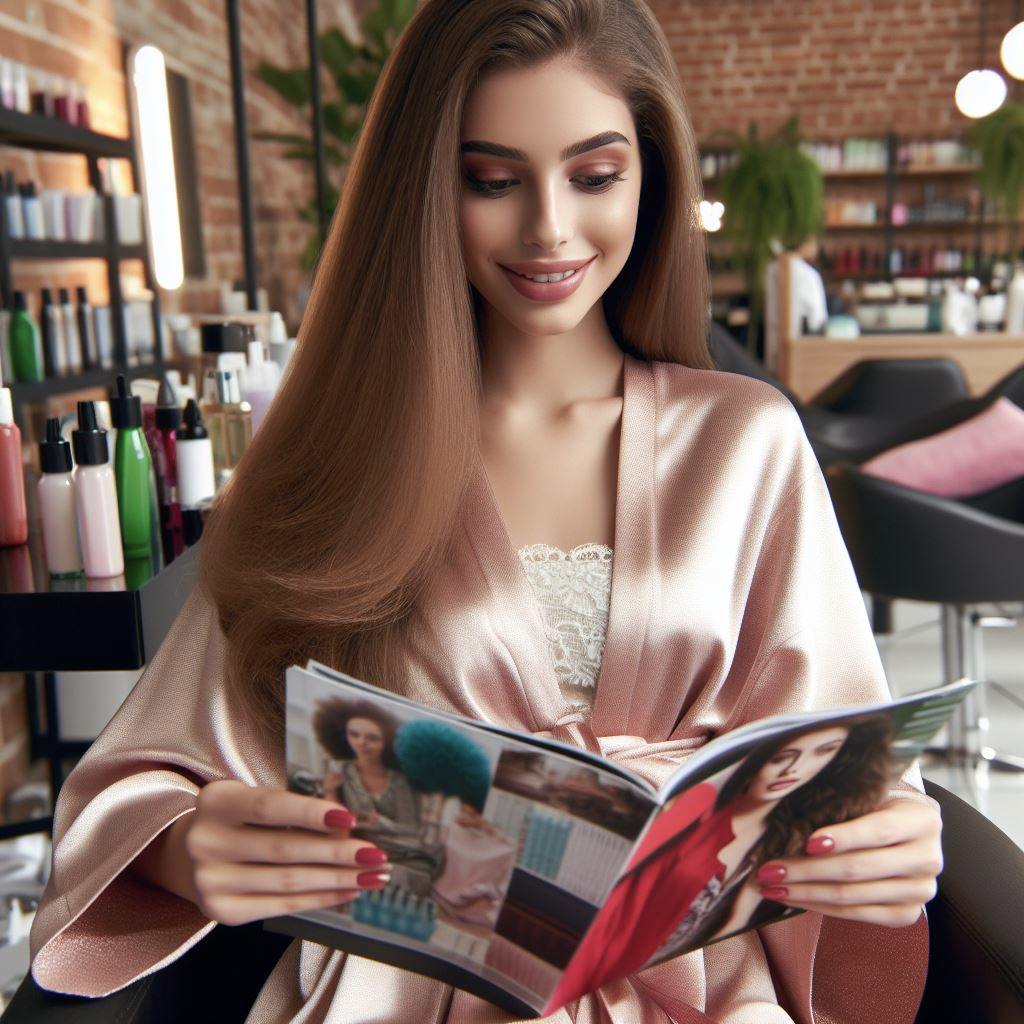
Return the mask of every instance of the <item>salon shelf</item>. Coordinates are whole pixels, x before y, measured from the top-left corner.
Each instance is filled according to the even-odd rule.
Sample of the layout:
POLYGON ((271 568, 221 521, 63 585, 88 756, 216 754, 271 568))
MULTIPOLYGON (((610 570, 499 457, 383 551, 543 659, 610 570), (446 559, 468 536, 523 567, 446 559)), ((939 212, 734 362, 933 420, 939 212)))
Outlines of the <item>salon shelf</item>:
POLYGON ((107 242, 82 243, 46 240, 11 239, 8 244, 10 256, 12 260, 25 259, 60 260, 69 259, 105 259, 115 257, 120 260, 145 259, 147 254, 144 246, 140 244, 110 246, 107 242))
POLYGON ((26 114, 0 107, 0 145, 10 145, 44 151, 74 153, 100 158, 132 159, 134 154, 131 140, 106 135, 36 114, 26 114))
POLYGON ((110 368, 89 370, 81 373, 48 378, 38 382, 20 382, 10 384, 12 399, 16 409, 28 404, 42 401, 52 396, 82 389, 101 387, 109 391, 113 386, 118 374, 123 374, 129 379, 156 375, 160 376, 166 371, 163 363, 146 363, 128 367, 116 366, 110 368))
POLYGON ((33 544, 19 548, 0 549, 0 623, 0 672, 104 671, 134 669, 143 666, 154 654, 195 583, 198 547, 191 548, 136 589, 127 589, 122 577, 115 583, 88 580, 50 581, 40 563, 33 544), (119 589, 99 590, 95 587, 114 586, 119 589))

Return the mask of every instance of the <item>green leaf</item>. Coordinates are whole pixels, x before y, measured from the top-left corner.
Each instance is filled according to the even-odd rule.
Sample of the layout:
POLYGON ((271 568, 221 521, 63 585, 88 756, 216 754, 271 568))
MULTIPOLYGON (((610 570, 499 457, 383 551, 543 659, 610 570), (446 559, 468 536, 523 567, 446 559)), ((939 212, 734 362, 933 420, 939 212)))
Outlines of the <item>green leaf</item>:
POLYGON ((310 102, 310 78, 308 69, 285 69, 262 61, 256 71, 257 78, 269 86, 287 102, 296 107, 301 107, 310 102))
POLYGON ((322 33, 319 38, 320 56, 322 64, 327 67, 335 78, 347 68, 355 58, 358 48, 337 28, 332 28, 322 33))

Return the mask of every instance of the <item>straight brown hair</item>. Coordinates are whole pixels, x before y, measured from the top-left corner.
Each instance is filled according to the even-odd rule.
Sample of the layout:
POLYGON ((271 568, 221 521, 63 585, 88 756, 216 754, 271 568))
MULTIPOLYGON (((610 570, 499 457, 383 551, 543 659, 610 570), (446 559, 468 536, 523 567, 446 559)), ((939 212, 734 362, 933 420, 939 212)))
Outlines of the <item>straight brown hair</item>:
POLYGON ((459 227, 461 118, 468 94, 487 72, 566 58, 619 92, 633 114, 642 150, 643 181, 636 240, 626 266, 603 299, 609 326, 621 346, 639 357, 709 367, 706 339, 709 293, 704 239, 697 213, 700 190, 696 150, 675 65, 663 33, 642 0, 428 0, 410 22, 380 78, 322 255, 288 378, 237 470, 211 511, 203 545, 201 582, 217 609, 229 650, 228 684, 270 728, 281 728, 283 669, 312 656, 391 689, 400 687, 404 629, 410 612, 449 547, 478 450, 479 346, 472 291, 464 270, 459 227))

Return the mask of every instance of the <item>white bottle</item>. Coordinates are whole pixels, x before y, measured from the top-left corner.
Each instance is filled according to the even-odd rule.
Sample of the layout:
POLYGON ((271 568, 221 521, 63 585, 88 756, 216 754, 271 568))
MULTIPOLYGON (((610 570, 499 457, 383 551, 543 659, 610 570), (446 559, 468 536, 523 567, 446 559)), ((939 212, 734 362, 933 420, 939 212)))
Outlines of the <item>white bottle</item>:
POLYGON ((61 436, 60 419, 48 418, 46 425, 46 438, 39 444, 41 474, 37 487, 38 507, 47 569, 51 576, 60 578, 80 575, 84 569, 77 528, 76 490, 70 444, 61 436))
POLYGON ((250 403, 252 411, 252 431, 256 432, 277 391, 280 381, 280 369, 276 363, 265 359, 263 345, 261 341, 249 341, 248 346, 248 362, 242 378, 242 398, 250 403))
POLYGON ((269 332, 269 350, 271 358, 277 365, 283 375, 295 347, 296 341, 288 337, 286 325, 281 314, 275 311, 271 315, 271 320, 269 332))
POLYGON ((204 510, 212 500, 216 491, 213 448, 211 440, 203 422, 199 407, 194 399, 189 399, 185 406, 181 425, 176 432, 176 442, 178 497, 182 515, 182 524, 185 543, 191 545, 197 542, 202 534, 204 510))
POLYGON ((95 406, 93 402, 78 402, 79 428, 72 433, 74 452, 77 469, 75 475, 77 520, 86 576, 92 578, 108 578, 123 575, 124 567, 120 523, 114 474, 110 465, 106 431, 97 426, 95 406))
POLYGON ((1015 334, 1024 334, 1024 265, 1018 265, 1007 287, 1006 310, 1005 314, 1004 329, 1006 333, 1015 334))

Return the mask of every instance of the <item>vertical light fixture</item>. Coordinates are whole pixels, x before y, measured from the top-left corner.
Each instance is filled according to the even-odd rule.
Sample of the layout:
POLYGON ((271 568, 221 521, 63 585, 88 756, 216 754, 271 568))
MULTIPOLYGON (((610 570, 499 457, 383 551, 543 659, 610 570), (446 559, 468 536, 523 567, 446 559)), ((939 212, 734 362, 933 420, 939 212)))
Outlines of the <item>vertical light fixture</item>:
POLYGON ((969 72, 960 79, 955 90, 955 103, 960 112, 968 117, 976 119, 988 116, 1001 106, 1007 96, 1007 85, 1002 76, 995 70, 984 67, 985 59, 985 46, 987 39, 987 24, 988 0, 981 0, 979 19, 979 51, 978 68, 969 72))
POLYGON ((147 233, 154 276, 158 285, 165 290, 178 289, 184 281, 184 269, 165 63, 162 51, 147 43, 133 48, 129 56, 134 132, 138 147, 143 196, 147 220, 147 233))

